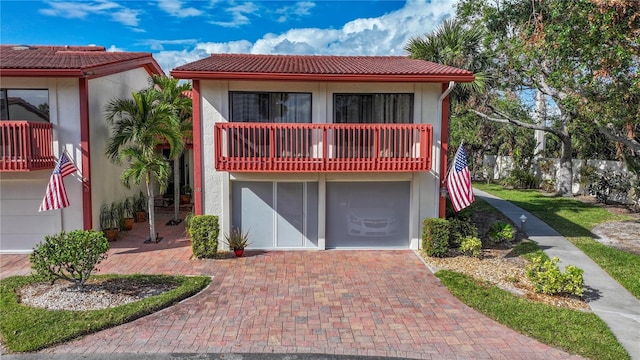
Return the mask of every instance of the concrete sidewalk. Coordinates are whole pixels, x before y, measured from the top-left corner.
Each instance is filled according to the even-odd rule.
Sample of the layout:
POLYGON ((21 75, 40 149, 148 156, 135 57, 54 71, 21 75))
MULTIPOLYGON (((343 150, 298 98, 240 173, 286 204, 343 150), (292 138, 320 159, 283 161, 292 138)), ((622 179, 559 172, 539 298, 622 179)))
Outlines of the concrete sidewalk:
POLYGON ((584 270, 585 298, 593 311, 607 324, 623 347, 628 351, 632 359, 640 360, 640 301, 602 269, 592 260, 564 237, 555 230, 528 212, 504 200, 480 190, 474 188, 474 194, 500 211, 517 224, 521 224, 520 217, 524 214, 527 218, 524 229, 529 238, 537 243, 550 258, 557 257, 561 260, 560 266, 574 265, 584 270))

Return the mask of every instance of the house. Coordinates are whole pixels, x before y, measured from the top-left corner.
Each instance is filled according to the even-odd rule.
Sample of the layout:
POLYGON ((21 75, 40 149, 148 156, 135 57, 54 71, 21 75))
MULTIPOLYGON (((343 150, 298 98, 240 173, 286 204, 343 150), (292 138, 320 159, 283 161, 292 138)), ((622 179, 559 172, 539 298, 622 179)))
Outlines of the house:
POLYGON ((122 200, 136 190, 126 190, 119 181, 121 168, 111 163, 104 154, 110 131, 104 119, 104 107, 111 99, 131 97, 131 93, 148 87, 150 74, 165 74, 150 53, 122 52, 107 52, 103 46, 27 46, 1 45, 0 53, 0 252, 28 252, 47 235, 79 229, 99 229, 100 205, 122 200), (64 179, 71 206, 60 210, 37 212, 43 199, 48 182, 57 159, 63 151, 67 152, 79 171, 64 179))
POLYGON ((473 74, 465 70, 404 57, 252 55, 246 54, 213 54, 208 57, 171 70, 173 78, 193 80, 194 166, 194 213, 218 215, 222 231, 228 234, 233 227, 248 231, 253 249, 401 248, 418 249, 420 241, 422 219, 444 215, 444 199, 441 194, 446 166, 447 137, 449 100, 447 95, 456 82, 473 82, 473 74))

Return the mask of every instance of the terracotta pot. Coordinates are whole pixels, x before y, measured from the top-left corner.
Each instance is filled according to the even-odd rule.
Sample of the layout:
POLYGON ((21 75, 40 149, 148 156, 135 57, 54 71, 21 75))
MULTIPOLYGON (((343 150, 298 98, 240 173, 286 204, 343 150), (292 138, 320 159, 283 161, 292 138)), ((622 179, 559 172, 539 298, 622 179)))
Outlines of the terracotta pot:
POLYGON ((244 252, 244 249, 235 249, 233 250, 236 256, 238 257, 242 257, 244 252))
POLYGON ((135 218, 125 218, 123 224, 123 230, 127 231, 132 230, 134 223, 135 218))
POLYGON ((191 200, 191 195, 180 195, 180 203, 183 204, 189 204, 191 200))
POLYGON ((135 217, 135 222, 146 222, 147 220, 147 213, 145 212, 136 212, 135 217))
POLYGON ((103 232, 108 241, 111 242, 116 241, 119 233, 118 229, 104 229, 103 232))

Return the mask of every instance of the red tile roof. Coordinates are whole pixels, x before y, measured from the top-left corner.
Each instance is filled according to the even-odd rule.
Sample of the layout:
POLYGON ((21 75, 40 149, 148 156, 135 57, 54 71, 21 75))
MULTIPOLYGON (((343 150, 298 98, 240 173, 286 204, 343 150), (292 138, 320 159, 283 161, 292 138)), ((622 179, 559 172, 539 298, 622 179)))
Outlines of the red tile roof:
POLYGON ((473 81, 473 74, 468 71, 427 61, 395 56, 329 56, 307 55, 266 55, 244 54, 213 54, 208 57, 176 68, 171 71, 172 77, 186 79, 217 79, 290 80, 362 81, 418 81, 437 82, 453 80, 458 81, 473 81))
POLYGON ((150 53, 136 52, 107 52, 105 48, 100 46, 34 46, 12 45, 0 45, 0 76, 48 76, 91 77, 102 76, 143 66, 151 73, 163 74, 162 70, 150 53))

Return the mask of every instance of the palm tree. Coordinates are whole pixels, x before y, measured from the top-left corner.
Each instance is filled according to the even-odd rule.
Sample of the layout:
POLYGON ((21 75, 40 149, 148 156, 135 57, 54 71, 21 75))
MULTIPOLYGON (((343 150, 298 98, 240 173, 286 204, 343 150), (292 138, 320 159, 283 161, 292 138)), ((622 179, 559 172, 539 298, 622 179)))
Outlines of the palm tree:
POLYGON ((488 78, 483 71, 488 63, 488 58, 482 53, 484 34, 483 29, 476 25, 467 27, 456 19, 447 19, 430 34, 426 34, 423 38, 417 37, 411 38, 405 48, 411 58, 430 61, 471 71, 476 79, 470 83, 462 83, 455 87, 451 94, 452 101, 463 103, 467 101, 473 93, 481 92, 485 88, 488 78))
POLYGON ((161 193, 165 190, 170 171, 167 159, 156 150, 158 145, 167 141, 170 145, 170 157, 182 151, 184 145, 182 137, 178 130, 174 107, 157 100, 157 94, 149 90, 143 90, 132 94, 132 99, 114 99, 107 104, 105 113, 107 121, 114 129, 107 145, 106 154, 109 159, 115 163, 120 164, 127 161, 128 166, 121 175, 121 181, 129 189, 132 181, 138 185, 144 180, 146 186, 148 198, 150 237, 149 242, 157 242, 155 227, 153 182, 158 181, 161 193))
MULTIPOLYGON (((179 84, 179 80, 160 75, 154 74, 151 79, 152 84, 160 101, 173 107, 178 120, 177 127, 183 138, 192 138, 192 123, 191 119, 192 113, 192 102, 190 97, 185 96, 185 92, 192 90, 191 83, 179 84)), ((174 188, 174 219, 168 224, 176 225, 180 222, 179 215, 179 207, 180 185, 179 162, 180 157, 184 151, 181 151, 172 158, 173 162, 174 188)))

